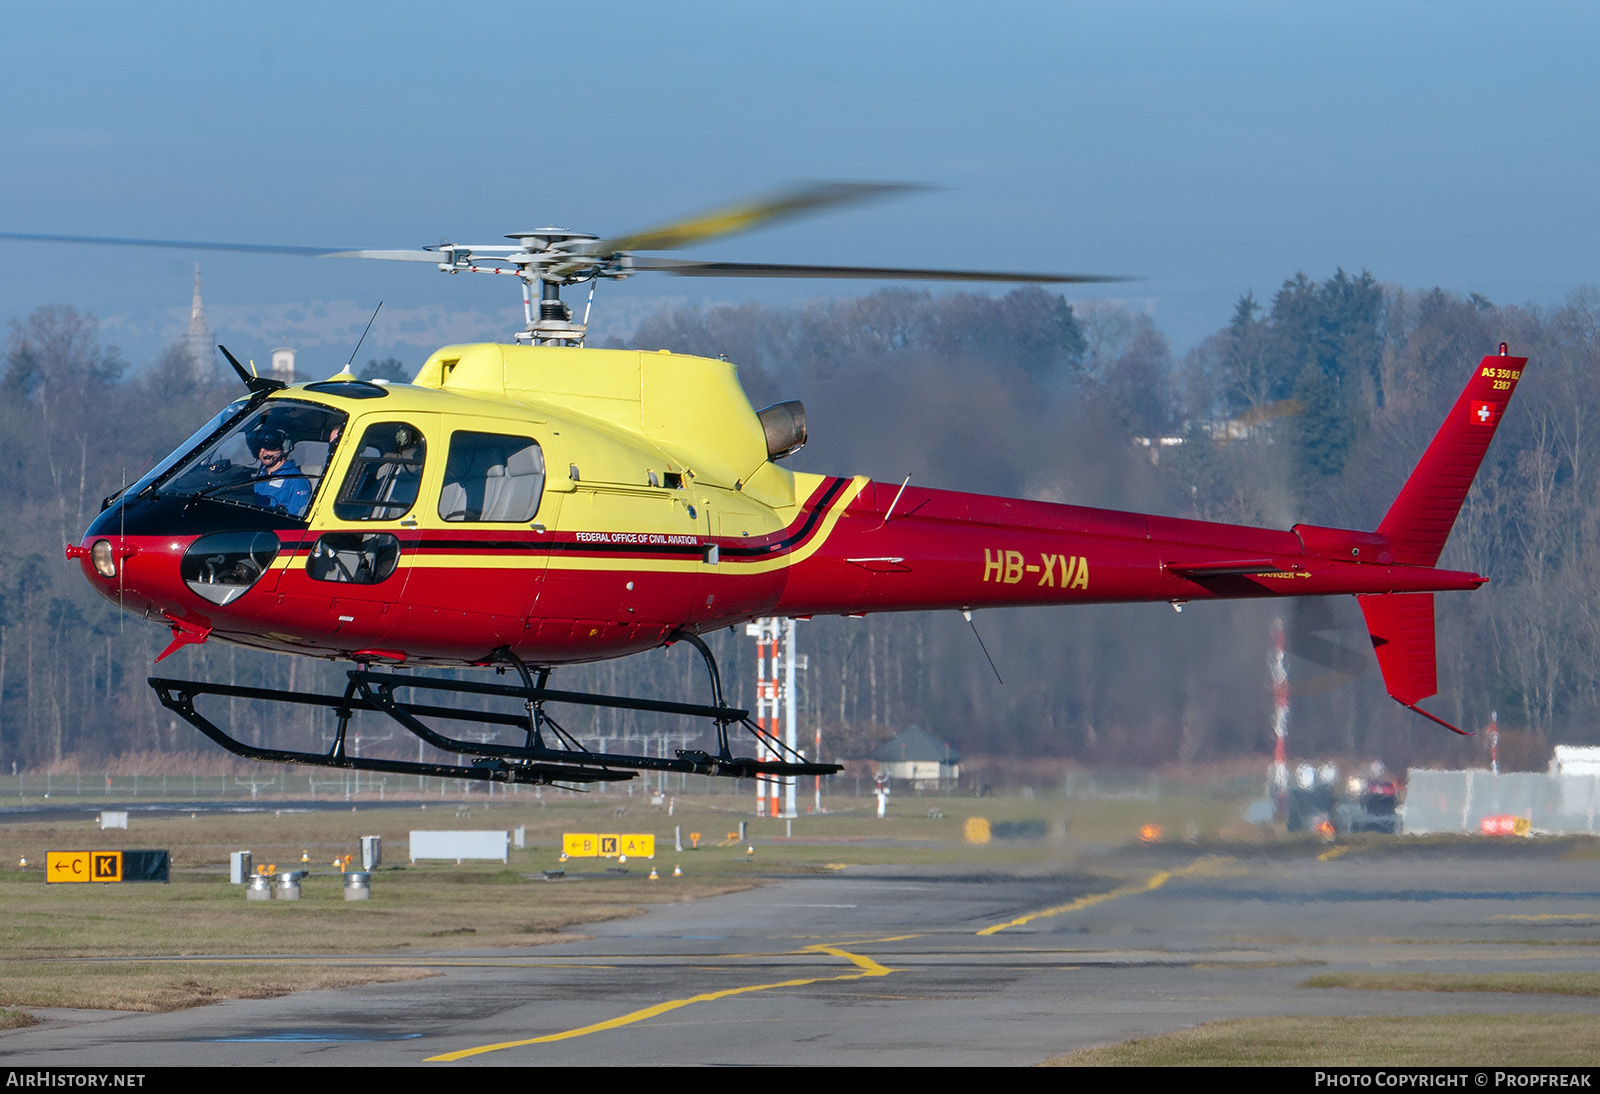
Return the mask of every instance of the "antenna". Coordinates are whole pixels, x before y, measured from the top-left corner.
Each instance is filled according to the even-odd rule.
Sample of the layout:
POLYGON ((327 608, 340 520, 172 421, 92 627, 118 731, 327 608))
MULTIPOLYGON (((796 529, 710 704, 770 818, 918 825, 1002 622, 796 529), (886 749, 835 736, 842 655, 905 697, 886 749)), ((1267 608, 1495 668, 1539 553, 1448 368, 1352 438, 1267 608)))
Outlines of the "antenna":
POLYGON ((356 356, 379 311, 383 305, 383 301, 380 300, 362 334, 352 352, 349 359, 339 375, 353 375, 351 367, 356 356))
POLYGON ((976 627, 972 611, 968 609, 961 609, 961 614, 968 623, 984 654, 996 676, 998 682, 1003 686, 1003 679, 976 627))

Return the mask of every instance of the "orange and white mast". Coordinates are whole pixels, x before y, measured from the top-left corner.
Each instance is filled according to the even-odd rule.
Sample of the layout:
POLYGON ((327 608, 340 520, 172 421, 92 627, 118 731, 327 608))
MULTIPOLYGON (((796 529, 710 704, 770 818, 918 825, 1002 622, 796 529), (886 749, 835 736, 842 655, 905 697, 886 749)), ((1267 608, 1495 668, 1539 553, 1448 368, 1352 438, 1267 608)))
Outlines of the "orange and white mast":
POLYGON ((1285 634, 1282 618, 1274 618, 1271 628, 1273 651, 1268 663, 1274 690, 1274 708, 1273 729, 1275 737, 1274 756, 1269 772, 1269 794, 1275 804, 1286 810, 1289 779, 1287 764, 1287 730, 1289 711, 1289 695, 1285 661, 1285 634))
MULTIPOLYGON (((746 625, 746 634, 757 639, 757 666, 755 712, 757 725, 765 735, 758 745, 758 759, 775 761, 783 758, 769 740, 781 740, 790 757, 797 755, 795 620, 764 616, 746 625)), ((792 777, 756 779, 756 810, 758 816, 793 817, 797 815, 795 798, 796 784, 792 777)))

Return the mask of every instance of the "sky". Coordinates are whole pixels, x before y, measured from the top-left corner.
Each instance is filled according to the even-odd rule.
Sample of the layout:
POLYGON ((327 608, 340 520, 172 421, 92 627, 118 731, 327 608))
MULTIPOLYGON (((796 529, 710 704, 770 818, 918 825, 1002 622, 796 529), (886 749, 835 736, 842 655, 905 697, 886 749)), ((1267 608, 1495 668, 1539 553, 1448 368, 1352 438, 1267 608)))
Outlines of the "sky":
MULTIPOLYGON (((449 239, 482 243, 548 223, 609 236, 801 180, 862 179, 925 182, 930 190, 696 246, 685 257, 742 261, 959 267, 1137 275, 1135 283, 1067 289, 1069 300, 1113 299, 1148 311, 1180 352, 1223 325, 1243 292, 1267 300, 1287 276, 1367 270, 1382 281, 1552 307, 1596 278, 1600 4, 1443 2, 971 3, 718 2, 272 4, 74 3, 5 6, 6 61, 0 67, 0 231, 405 249, 449 239)), ((206 312, 220 340, 261 361, 279 344, 297 347, 304 371, 338 370, 379 299, 386 303, 359 358, 394 355, 413 367, 444 342, 508 338, 522 323, 513 279, 442 274, 424 265, 0 242, 0 320, 59 303, 91 313, 132 364, 146 364, 186 331, 195 260, 202 264, 206 312)), ((697 280, 645 275, 598 287, 592 333, 620 337, 661 306, 859 295, 874 283, 697 280)))

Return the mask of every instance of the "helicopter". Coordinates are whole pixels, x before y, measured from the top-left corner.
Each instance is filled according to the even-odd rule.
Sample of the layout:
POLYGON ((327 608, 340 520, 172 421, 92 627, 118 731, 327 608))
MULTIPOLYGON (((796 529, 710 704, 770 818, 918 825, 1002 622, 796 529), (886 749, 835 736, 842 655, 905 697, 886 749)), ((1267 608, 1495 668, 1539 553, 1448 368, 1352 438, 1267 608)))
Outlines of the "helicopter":
POLYGON ((759 618, 949 610, 1139 602, 1356 595, 1391 698, 1456 733, 1464 732, 1418 705, 1436 692, 1433 594, 1480 588, 1486 576, 1436 567, 1447 536, 1527 362, 1505 346, 1481 360, 1376 531, 1305 525, 1273 530, 791 471, 782 462, 807 443, 805 407, 794 400, 755 410, 729 361, 654 350, 591 349, 561 290, 641 274, 1064 283, 1116 282, 1116 276, 713 262, 643 255, 910 188, 898 183, 814 183, 610 239, 554 227, 510 234, 511 243, 391 251, 2 233, 0 239, 229 250, 428 263, 443 271, 514 275, 521 284, 526 325, 511 342, 447 346, 430 355, 409 384, 359 380, 346 369, 326 380, 291 384, 257 375, 219 346, 247 391, 134 483, 111 497, 68 554, 98 593, 172 632, 159 661, 182 647, 214 639, 265 650, 353 662, 342 694, 309 694, 155 676, 148 681, 162 704, 229 751, 254 760, 519 783, 595 784, 657 771, 775 779, 840 771, 787 748, 727 702, 706 633, 759 618), (555 690, 549 680, 560 666, 627 656, 682 642, 698 650, 711 681, 709 703, 555 690), (685 715, 715 727, 715 750, 681 749, 671 758, 622 755, 588 748, 550 713, 552 703, 685 715), (338 727, 326 752, 269 748, 242 742, 199 709, 219 697, 328 708, 338 727), (416 762, 358 756, 345 747, 355 713, 381 713, 433 748, 472 762, 416 762), (452 735, 441 722, 474 722, 523 735, 518 745, 452 735), (515 672, 516 684, 426 674, 440 666, 515 672), (735 727, 755 735, 759 756, 734 754, 735 727))

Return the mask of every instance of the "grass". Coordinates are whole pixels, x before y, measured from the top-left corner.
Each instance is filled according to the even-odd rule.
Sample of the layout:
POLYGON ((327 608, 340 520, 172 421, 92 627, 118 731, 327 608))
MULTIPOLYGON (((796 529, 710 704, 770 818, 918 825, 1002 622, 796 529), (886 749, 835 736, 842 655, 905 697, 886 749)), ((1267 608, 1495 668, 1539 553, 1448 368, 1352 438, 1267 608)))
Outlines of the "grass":
MULTIPOLYGON (((97 962, 80 964, 57 962, 10 962, 0 983, 0 993, 8 1006, 104 1009, 149 1012, 170 1011, 228 999, 267 998, 304 990, 345 987, 367 983, 420 979, 434 974, 427 970, 392 966, 369 966, 285 964, 278 958, 269 963, 211 962, 97 962)), ((6 1015, 28 1016, 21 1011, 2 1010, 0 1024, 6 1015)))
MULTIPOLYGON (((161 1011, 214 1001, 428 975, 427 971, 383 964, 382 957, 465 947, 522 948, 564 939, 571 925, 630 915, 651 904, 692 899, 750 885, 751 868, 730 849, 701 852, 685 878, 648 880, 649 863, 632 864, 628 873, 608 873, 597 860, 582 865, 592 876, 545 882, 541 871, 559 866, 552 846, 512 852, 510 863, 406 863, 403 851, 410 828, 509 828, 519 824, 558 831, 573 819, 550 816, 536 806, 518 816, 507 810, 427 810, 203 815, 134 814, 131 831, 101 832, 91 820, 0 825, 0 863, 29 863, 0 871, 0 956, 0 1007, 74 1007, 161 1011), (131 847, 168 848, 174 864, 171 884, 45 885, 45 851, 131 847), (260 863, 300 869, 302 852, 310 859, 300 901, 250 902, 226 877, 228 852, 248 848, 260 863), (361 835, 380 834, 393 864, 374 871, 371 900, 347 903, 333 857, 358 852, 361 835), (306 955, 377 954, 376 962, 268 962, 78 961, 215 954, 306 955)), ((590 808, 580 819, 626 820, 590 808)))
MULTIPOLYGON (((1051 1066, 1545 1066, 1593 1066, 1600 1029, 1600 1015, 1449 1015, 1426 1017, 1395 1016, 1241 1019, 1210 1023, 1191 1030, 1078 1052, 1046 1061, 1051 1066)), ((1302 987, 1457 992, 1600 995, 1600 973, 1328 973, 1309 978, 1302 987)))
POLYGON ((0 881, 0 951, 6 958, 0 977, 0 1006, 49 1006, 163 1011, 224 999, 277 995, 292 991, 417 977, 427 972, 382 963, 385 956, 467 947, 518 948, 561 940, 570 925, 633 914, 647 905, 725 892, 741 884, 727 879, 647 881, 646 872, 550 883, 533 881, 495 865, 399 867, 376 872, 370 901, 344 902, 340 877, 330 872, 306 878, 300 901, 251 902, 218 871, 180 870, 170 885, 46 886, 36 872, 9 871, 0 881), (262 963, 99 960, 86 959, 216 954, 327 955, 376 954, 373 963, 285 961, 278 956, 262 963))
MULTIPOLYGON (((262 812, 239 814, 132 814, 130 831, 99 831, 88 811, 81 821, 0 824, 0 867, 11 867, 25 856, 33 873, 42 869, 45 850, 153 847, 170 849, 175 867, 224 870, 230 850, 251 849, 255 863, 299 867, 303 851, 313 868, 325 869, 336 854, 359 854, 359 836, 380 834, 390 862, 399 862, 411 828, 525 828, 530 851, 512 853, 511 869, 525 871, 555 867, 562 832, 651 832, 657 837, 657 866, 680 864, 695 877, 751 871, 803 872, 836 863, 885 864, 1017 865, 1135 841, 1143 823, 1160 824, 1169 843, 1182 845, 1187 839, 1261 841, 1265 838, 1241 820, 1242 802, 1196 794, 1151 800, 1041 798, 896 797, 885 820, 876 819, 869 799, 831 799, 833 812, 785 820, 750 817, 751 802, 730 794, 677 797, 673 814, 643 797, 551 794, 535 800, 531 794, 475 800, 464 810, 457 803, 419 802, 411 807, 316 813, 277 812, 265 801, 262 812), (968 844, 962 835, 967 819, 976 815, 995 823, 1038 822, 1047 834, 1040 840, 997 840, 985 845, 968 844), (743 823, 756 850, 753 864, 726 839, 743 823), (691 833, 701 833, 700 851, 672 852, 674 827, 680 828, 687 849, 691 833)), ((598 868, 592 861, 572 864, 573 870, 598 868)))
POLYGON ((1320 974, 1305 981, 1301 986, 1309 988, 1340 988, 1383 991, 1488 992, 1593 996, 1600 995, 1600 972, 1559 972, 1553 973, 1513 972, 1461 974, 1435 973, 1340 973, 1320 974))
POLYGON ((757 884, 765 877, 818 873, 847 864, 943 864, 984 868, 1071 858, 1087 844, 1126 843, 1149 820, 1173 832, 1216 837, 1240 817, 1241 803, 1197 795, 1153 801, 922 797, 904 793, 879 821, 868 799, 833 799, 836 812, 783 820, 750 817, 751 802, 733 795, 679 796, 670 815, 646 796, 526 794, 469 803, 428 801, 401 808, 300 813, 262 803, 260 812, 220 814, 132 813, 130 830, 100 831, 88 811, 82 819, 0 824, 0 956, 0 1007, 78 1007, 147 1010, 424 974, 382 959, 464 948, 517 949, 561 940, 577 924, 632 915, 653 904, 691 900, 757 884), (164 847, 172 856, 171 884, 44 885, 45 851, 164 847), (524 826, 529 848, 511 851, 508 863, 408 863, 405 854, 410 829, 509 829, 524 826), (653 832, 658 858, 613 873, 604 859, 558 860, 561 834, 567 832, 653 832), (251 849, 255 864, 311 870, 297 902, 251 902, 225 878, 230 851, 251 849), (334 857, 360 853, 360 836, 381 835, 388 864, 373 872, 371 900, 345 903, 334 857), (972 845, 963 840, 965 820, 976 815, 995 821, 1043 821, 1047 838, 972 845), (364 963, 128 960, 147 957, 372 954, 364 963), (701 835, 699 850, 673 851, 673 828, 701 835), (545 882, 542 872, 565 866, 567 877, 545 882), (747 843, 734 839, 745 820, 747 843), (652 864, 663 876, 647 879, 652 864))
POLYGON ((1430 1017, 1287 1017, 1217 1021, 1189 1030, 1071 1053, 1044 1061, 1047 1066, 1303 1066, 1342 1067, 1461 1066, 1593 1067, 1600 1038, 1600 1015, 1451 1015, 1430 1017))
POLYGON ((0 881, 0 951, 6 958, 0 977, 0 1006, 52 1006, 164 1011, 224 999, 277 995, 292 991, 417 977, 427 972, 383 964, 383 956, 465 947, 525 947, 572 937, 561 932, 572 924, 632 914, 647 904, 729 891, 736 884, 725 880, 650 883, 640 872, 584 882, 534 883, 517 874, 512 881, 495 866, 397 868, 376 873, 370 901, 345 903, 337 874, 306 878, 299 901, 250 902, 219 873, 180 872, 170 885, 52 886, 14 871, 0 881), (350 953, 376 954, 375 963, 359 966, 345 960, 289 963, 278 957, 261 963, 85 961, 92 958, 214 954, 329 955, 350 953))
POLYGON ((629 916, 648 904, 686 900, 728 891, 740 884, 725 878, 648 881, 643 872, 549 883, 528 881, 520 875, 509 883, 497 865, 394 867, 374 873, 370 901, 344 902, 341 877, 327 872, 304 879, 300 901, 247 901, 242 890, 216 873, 178 872, 170 885, 45 886, 38 877, 0 876, 0 903, 8 912, 0 921, 0 951, 10 958, 175 956, 221 954, 331 954, 401 952, 462 946, 510 948, 560 941, 571 924, 629 916))

